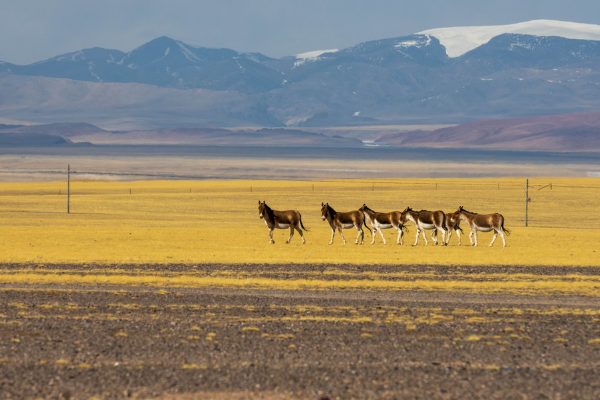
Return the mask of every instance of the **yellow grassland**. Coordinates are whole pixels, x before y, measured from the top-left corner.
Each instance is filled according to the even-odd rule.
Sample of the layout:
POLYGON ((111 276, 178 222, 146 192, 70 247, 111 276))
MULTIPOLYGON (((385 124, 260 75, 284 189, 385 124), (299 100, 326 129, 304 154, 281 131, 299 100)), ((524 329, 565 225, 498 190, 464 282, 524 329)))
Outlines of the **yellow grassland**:
POLYGON ((266 263, 409 264, 465 265, 535 265, 600 266, 600 180, 593 178, 538 178, 530 181, 530 227, 524 228, 524 179, 505 178, 501 179, 398 179, 315 181, 145 181, 131 182, 75 181, 71 183, 71 214, 66 214, 66 182, 0 183, 0 263, 118 263, 266 263), (505 226, 511 230, 507 248, 502 248, 500 239, 489 249, 492 233, 479 233, 480 248, 469 247, 468 228, 464 226, 463 246, 459 247, 454 234, 448 247, 425 246, 421 238, 417 247, 411 247, 416 231, 411 224, 403 246, 395 246, 396 232, 391 230, 384 231, 389 244, 384 247, 378 234, 375 246, 370 246, 371 236, 367 233, 364 246, 355 246, 356 230, 344 230, 348 243, 345 247, 337 234, 334 245, 329 246, 330 228, 320 217, 320 202, 328 202, 339 211, 356 209, 365 203, 377 211, 403 210, 407 205, 417 209, 455 211, 460 204, 475 212, 501 212, 506 218, 505 226), (289 246, 285 244, 289 230, 277 230, 274 236, 276 245, 269 245, 266 225, 258 218, 257 201, 264 200, 275 209, 297 209, 301 211, 304 224, 308 229, 306 245, 302 245, 297 232, 289 246), (537 189, 551 182, 553 188, 537 189))
POLYGON ((247 277, 243 278, 205 277, 197 277, 186 275, 178 277, 139 274, 133 275, 89 274, 76 274, 12 273, 6 270, 0 270, 0 283, 8 284, 65 285, 75 284, 80 285, 112 285, 189 288, 221 288, 254 289, 309 290, 374 290, 378 291, 385 290, 399 291, 414 290, 437 291, 450 291, 470 293, 488 293, 533 295, 537 294, 578 295, 600 297, 600 289, 596 280, 583 279, 572 282, 547 281, 543 278, 532 282, 511 281, 508 273, 505 281, 495 281, 429 280, 399 281, 358 279, 342 280, 258 278, 247 277))

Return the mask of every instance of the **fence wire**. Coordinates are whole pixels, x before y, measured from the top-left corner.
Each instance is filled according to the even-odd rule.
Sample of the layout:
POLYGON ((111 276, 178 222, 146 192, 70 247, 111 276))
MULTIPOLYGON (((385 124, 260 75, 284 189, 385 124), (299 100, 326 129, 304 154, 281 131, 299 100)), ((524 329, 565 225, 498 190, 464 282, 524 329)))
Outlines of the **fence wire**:
MULTIPOLYGON (((341 202, 350 200, 360 205, 365 202, 379 211, 401 210, 408 205, 414 208, 442 209, 447 212, 454 211, 461 205, 472 211, 483 213, 500 212, 515 226, 525 226, 526 180, 513 178, 488 178, 481 181, 460 179, 400 179, 308 181, 224 181, 196 180, 190 175, 158 174, 133 174, 126 172, 72 171, 70 192, 72 199, 81 196, 104 196, 97 201, 110 202, 111 197, 129 196, 133 199, 156 195, 199 195, 212 196, 219 201, 246 201, 253 205, 255 198, 265 199, 274 198, 282 199, 281 203, 292 203, 301 197, 302 204, 310 204, 310 209, 316 208, 321 202, 341 202), (108 184, 80 178, 90 176, 134 176, 145 179, 160 179, 169 180, 167 184, 157 185, 149 181, 112 181, 108 184), (174 177, 187 180, 170 180, 174 177)), ((561 183, 555 183, 539 178, 529 184, 528 225, 532 227, 559 227, 600 229, 600 185, 588 185, 561 183)), ((67 189, 65 171, 37 171, 35 172, 60 173, 65 177, 64 183, 59 181, 0 185, 0 197, 7 201, 12 198, 12 211, 18 211, 20 196, 33 196, 37 198, 53 197, 52 204, 64 197, 66 213, 67 189)))

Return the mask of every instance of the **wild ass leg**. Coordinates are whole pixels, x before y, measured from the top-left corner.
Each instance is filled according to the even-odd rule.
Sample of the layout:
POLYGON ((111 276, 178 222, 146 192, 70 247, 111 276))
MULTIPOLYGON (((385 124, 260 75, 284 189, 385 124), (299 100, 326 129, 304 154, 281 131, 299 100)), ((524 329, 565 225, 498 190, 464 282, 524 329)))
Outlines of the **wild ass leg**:
POLYGON ((382 228, 377 228, 377 229, 379 232, 382 239, 384 245, 386 245, 387 244, 383 233, 381 229, 382 228))
POLYGON ((300 235, 302 239, 302 244, 305 244, 305 240, 304 235, 302 231, 298 225, 296 225, 295 229, 297 230, 300 235))
POLYGON ((343 241, 344 245, 347 244, 346 240, 343 234, 343 229, 342 227, 338 227, 338 230, 341 237, 343 241))
POLYGON ((458 239, 458 246, 461 246, 461 236, 460 229, 456 229, 455 231, 457 235, 458 239))
POLYGON ((431 235, 432 240, 434 241, 434 245, 438 245, 437 233, 437 229, 433 229, 431 235))
POLYGON ((358 245, 359 243, 359 238, 361 238, 360 244, 363 244, 364 242, 364 232, 362 228, 362 226, 357 226, 358 234, 355 243, 356 244, 358 245), (362 235, 362 239, 361 237, 362 235))
POLYGON ((492 247, 497 237, 498 233, 498 231, 494 230, 494 234, 491 242, 489 245, 489 247, 492 247))
POLYGON ((290 235, 287 241, 286 240, 286 244, 289 244, 294 234, 294 228, 291 224, 290 227, 290 235))
POLYGON ((442 230, 442 245, 447 246, 448 244, 446 238, 447 235, 449 231, 447 231, 444 227, 442 230))
POLYGON ((474 246, 477 246, 478 244, 478 240, 477 231, 475 230, 473 231, 474 241, 474 246))
POLYGON ((500 235, 503 242, 503 247, 504 247, 508 246, 506 244, 505 236, 501 229, 498 231, 500 235))
POLYGON ((273 239, 273 234, 274 228, 269 228, 269 232, 270 244, 274 244, 276 242, 273 239))
POLYGON ((475 242, 474 244, 473 240, 474 231, 473 228, 469 234, 469 239, 472 246, 475 246, 475 242))
POLYGON ((371 245, 373 245, 375 243, 376 235, 377 228, 373 225, 372 226, 372 238, 371 245))
POLYGON ((425 242, 426 247, 428 244, 428 242, 425 229, 423 230, 422 231, 422 235, 425 242))
POLYGON ((332 230, 331 238, 329 244, 330 245, 332 245, 334 240, 335 230, 337 228, 333 227, 331 228, 332 230))
POLYGON ((412 245, 415 246, 419 243, 418 242, 419 236, 421 232, 421 231, 417 226, 417 231, 415 239, 415 243, 412 245))
POLYGON ((402 245, 403 243, 403 231, 401 226, 397 226, 399 227, 393 227, 398 231, 397 244, 398 245, 402 245))

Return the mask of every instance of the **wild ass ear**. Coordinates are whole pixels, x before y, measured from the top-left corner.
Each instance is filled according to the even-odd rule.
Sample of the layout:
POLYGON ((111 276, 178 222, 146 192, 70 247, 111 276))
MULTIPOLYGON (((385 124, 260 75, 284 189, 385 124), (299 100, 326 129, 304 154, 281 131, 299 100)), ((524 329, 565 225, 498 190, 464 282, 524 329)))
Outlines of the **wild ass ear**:
POLYGON ((321 206, 323 207, 325 205, 322 201, 321 206))
POLYGON ((259 206, 261 203, 261 201, 259 199, 258 202, 259 206))

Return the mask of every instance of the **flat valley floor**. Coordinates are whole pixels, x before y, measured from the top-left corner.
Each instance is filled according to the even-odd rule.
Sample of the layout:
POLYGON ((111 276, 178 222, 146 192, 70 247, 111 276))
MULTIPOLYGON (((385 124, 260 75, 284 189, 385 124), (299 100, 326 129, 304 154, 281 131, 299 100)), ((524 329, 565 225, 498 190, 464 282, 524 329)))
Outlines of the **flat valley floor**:
POLYGON ((0 285, 0 398, 51 398, 290 399, 408 398, 427 399, 600 399, 600 267, 508 267, 308 265, 49 265, 2 264, 0 270, 6 278, 0 285), (327 282, 347 282, 347 286, 327 287, 327 282))
POLYGON ((364 147, 360 148, 265 147, 185 146, 143 146, 97 145, 86 146, 34 148, 0 147, 0 182, 26 182, 65 179, 67 164, 71 165, 75 179, 136 180, 151 179, 178 179, 193 180, 216 179, 250 179, 307 180, 363 178, 377 179, 386 178, 429 178, 532 177, 600 177, 600 153, 557 153, 522 151, 499 151, 489 150, 364 147))

